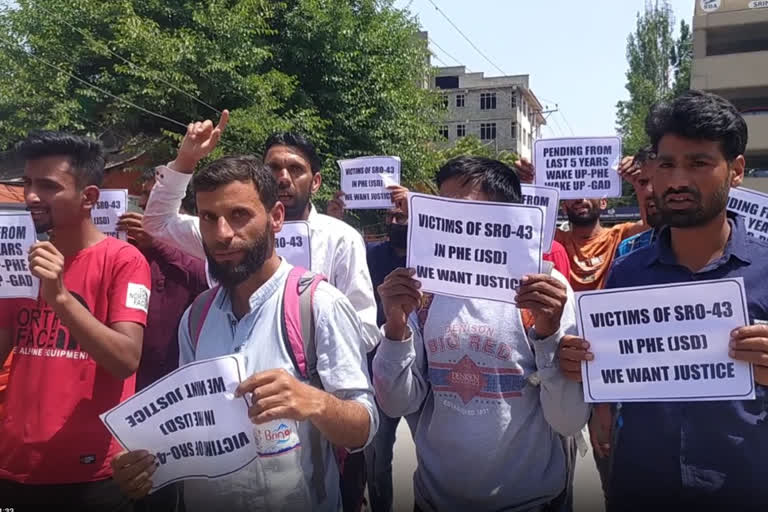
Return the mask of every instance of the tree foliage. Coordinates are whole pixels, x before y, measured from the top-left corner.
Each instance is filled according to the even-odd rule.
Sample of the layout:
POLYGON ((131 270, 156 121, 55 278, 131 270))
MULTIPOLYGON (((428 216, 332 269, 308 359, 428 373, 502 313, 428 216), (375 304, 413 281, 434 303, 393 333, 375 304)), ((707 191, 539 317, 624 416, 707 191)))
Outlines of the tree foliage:
POLYGON ((185 125, 192 120, 217 117, 216 113, 200 102, 231 111, 231 122, 218 153, 259 153, 269 133, 290 129, 306 133, 316 144, 325 160, 325 197, 338 186, 337 158, 374 154, 395 154, 402 158, 405 183, 424 180, 435 157, 431 147, 440 110, 434 93, 424 87, 430 73, 427 44, 419 35, 418 24, 405 12, 394 8, 390 0, 19 0, 16 6, 0 11, 0 150, 6 149, 34 128, 61 129, 98 136, 108 130, 127 139, 141 135, 169 140, 180 138, 184 128, 130 106, 126 101, 185 125), (75 76, 108 92, 111 96, 87 86, 75 76))
POLYGON ((617 128, 623 139, 624 152, 632 155, 648 143, 645 131, 645 119, 652 105, 661 100, 667 99, 689 88, 692 51, 692 43, 690 27, 685 21, 681 20, 679 37, 675 38, 673 32, 675 22, 671 7, 667 0, 646 2, 645 11, 638 14, 634 32, 628 36, 627 45, 628 70, 626 74, 629 97, 628 101, 619 101, 617 105, 617 128))

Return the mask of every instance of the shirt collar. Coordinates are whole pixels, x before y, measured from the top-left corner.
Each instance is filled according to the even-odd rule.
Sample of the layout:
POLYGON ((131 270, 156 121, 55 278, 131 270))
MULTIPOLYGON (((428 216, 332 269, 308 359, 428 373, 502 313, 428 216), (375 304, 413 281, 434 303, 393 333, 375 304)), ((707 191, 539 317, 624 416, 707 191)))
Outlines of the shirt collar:
MULTIPOLYGON (((742 217, 728 212, 727 219, 731 227, 731 232, 723 254, 719 261, 723 263, 733 257, 745 263, 750 264, 751 260, 747 246, 747 239, 748 235, 742 217)), ((649 266, 657 262, 668 265, 677 265, 676 257, 672 249, 670 237, 672 232, 668 226, 665 226, 658 231, 655 244, 651 244, 646 261, 646 266, 649 266)))
MULTIPOLYGON (((281 262, 278 268, 272 276, 250 296, 249 303, 251 312, 257 309, 267 301, 284 284, 285 276, 289 271, 291 267, 285 260, 281 258, 281 262)), ((224 312, 232 315, 232 309, 231 295, 227 290, 223 290, 216 302, 216 306, 224 312)))

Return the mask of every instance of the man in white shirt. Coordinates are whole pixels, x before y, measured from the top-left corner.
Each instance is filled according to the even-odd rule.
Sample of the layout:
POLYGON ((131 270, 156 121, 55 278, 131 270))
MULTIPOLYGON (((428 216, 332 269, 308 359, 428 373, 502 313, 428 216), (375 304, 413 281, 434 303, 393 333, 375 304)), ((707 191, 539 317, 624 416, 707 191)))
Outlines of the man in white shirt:
MULTIPOLYGON (((361 235, 346 223, 317 212, 311 202, 312 195, 318 191, 322 182, 321 161, 313 145, 300 135, 285 133, 271 136, 266 143, 264 163, 272 172, 278 183, 278 199, 285 206, 285 221, 305 221, 309 224, 311 252, 311 270, 326 276, 331 284, 346 296, 362 321, 364 349, 370 352, 378 342, 377 313, 372 284, 367 266, 365 246, 361 235)), ((181 144, 176 159, 167 165, 158 167, 156 181, 144 214, 144 228, 150 235, 198 258, 205 259, 198 217, 178 213, 196 164, 214 150, 228 122, 229 114, 225 109, 217 127, 210 121, 191 123, 181 144)))
MULTIPOLYGON (((179 328, 180 364, 236 353, 242 355, 249 378, 238 387, 237 394, 252 393, 249 416, 256 425, 279 419, 296 420, 301 446, 300 469, 309 487, 309 502, 298 508, 291 508, 292 488, 280 483, 290 476, 259 458, 236 472, 215 480, 196 479, 184 481, 184 502, 188 512, 223 510, 230 512, 250 512, 258 510, 304 510, 338 512, 341 504, 338 469, 333 445, 357 452, 370 442, 377 428, 378 418, 368 375, 365 353, 359 340, 362 335, 360 322, 351 305, 341 292, 324 282, 319 283, 312 298, 312 305, 317 371, 322 389, 301 378, 285 346, 280 323, 280 315, 287 278, 292 266, 274 252, 275 234, 282 228, 284 207, 277 199, 278 187, 274 178, 255 157, 226 157, 211 163, 194 177, 194 184, 206 256, 212 273, 221 286, 210 305, 196 339, 190 335, 190 309, 183 315, 179 328), (323 444, 316 447, 309 440, 311 427, 318 430, 323 444)), ((127 495, 133 498, 142 498, 152 487, 151 477, 155 470, 154 455, 144 450, 120 453, 112 463, 116 480, 127 495)))

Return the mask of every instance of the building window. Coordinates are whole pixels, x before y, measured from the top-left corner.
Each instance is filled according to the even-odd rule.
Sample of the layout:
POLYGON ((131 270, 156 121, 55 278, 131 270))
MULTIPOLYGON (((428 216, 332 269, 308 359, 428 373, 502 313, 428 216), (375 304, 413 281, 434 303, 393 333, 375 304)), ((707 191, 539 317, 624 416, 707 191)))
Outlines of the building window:
POLYGON ((517 123, 516 121, 512 121, 511 126, 511 137, 514 141, 517 137, 517 123))
POLYGON ((480 102, 480 106, 481 110, 489 110, 496 109, 496 93, 481 93, 480 102))
POLYGON ((457 108, 461 108, 465 106, 465 95, 463 94, 457 94, 456 99, 456 106, 457 108))
POLYGON ((480 128, 480 136, 481 140, 492 140, 496 139, 496 123, 481 123, 480 128))
POLYGON ((444 138, 449 138, 449 134, 448 127, 447 125, 441 125, 439 128, 439 134, 444 138))
POLYGON ((466 125, 462 124, 458 124, 456 128, 456 133, 457 137, 465 137, 466 135, 466 125))
POLYGON ((449 103, 449 99, 447 94, 443 94, 442 96, 441 94, 441 102, 443 107, 446 108, 447 108, 449 103))
POLYGON ((511 99, 511 108, 514 109, 515 109, 517 105, 516 96, 515 92, 512 92, 511 99))

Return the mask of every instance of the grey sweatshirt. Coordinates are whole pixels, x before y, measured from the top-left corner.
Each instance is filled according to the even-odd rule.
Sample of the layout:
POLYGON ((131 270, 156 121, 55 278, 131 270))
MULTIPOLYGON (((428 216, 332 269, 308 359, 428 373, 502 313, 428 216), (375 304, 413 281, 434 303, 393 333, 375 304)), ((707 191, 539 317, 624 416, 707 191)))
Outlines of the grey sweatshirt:
POLYGON ((564 490, 566 482, 565 456, 558 435, 573 436, 587 423, 590 409, 584 401, 581 386, 564 378, 557 365, 556 350, 561 336, 576 333, 573 291, 568 287, 569 297, 562 318, 560 331, 548 338, 536 340, 532 330, 526 334, 519 310, 512 304, 482 300, 435 296, 422 333, 415 314, 408 320, 412 335, 405 341, 390 340, 383 336, 373 364, 374 385, 378 402, 384 412, 393 417, 413 415, 409 420, 415 440, 418 466, 414 478, 415 501, 425 511, 463 510, 504 511, 528 510, 553 499, 564 490))

